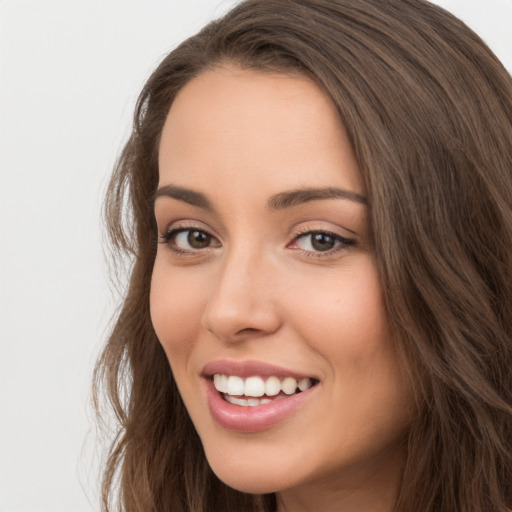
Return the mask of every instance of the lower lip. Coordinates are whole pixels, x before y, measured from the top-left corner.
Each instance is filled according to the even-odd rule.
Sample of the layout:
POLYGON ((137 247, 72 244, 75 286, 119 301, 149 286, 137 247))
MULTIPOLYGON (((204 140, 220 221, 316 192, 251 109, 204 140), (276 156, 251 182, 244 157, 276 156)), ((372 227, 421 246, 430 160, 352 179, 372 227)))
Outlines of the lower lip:
POLYGON ((295 394, 283 399, 275 400, 267 404, 256 406, 241 406, 230 403, 223 399, 221 395, 216 389, 211 379, 205 379, 206 388, 207 402, 213 419, 222 427, 229 430, 244 432, 257 432, 272 428, 285 420, 295 412, 307 401, 318 386, 318 384, 305 391, 295 394))

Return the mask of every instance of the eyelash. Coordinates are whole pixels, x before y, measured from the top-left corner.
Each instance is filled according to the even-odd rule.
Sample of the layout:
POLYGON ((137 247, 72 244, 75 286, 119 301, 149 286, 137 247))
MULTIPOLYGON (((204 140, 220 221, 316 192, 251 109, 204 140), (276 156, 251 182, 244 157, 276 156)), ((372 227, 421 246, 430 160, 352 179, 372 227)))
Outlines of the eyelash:
POLYGON ((337 233, 329 230, 321 229, 316 229, 304 228, 299 230, 294 236, 292 243, 296 242, 303 238, 317 234, 326 235, 332 238, 335 242, 339 242, 333 248, 325 251, 310 251, 302 249, 296 249, 306 256, 312 258, 326 258, 336 254, 341 251, 345 251, 356 245, 358 242, 354 239, 344 237, 337 233))
MULTIPOLYGON (((356 245, 357 241, 354 239, 344 237, 332 231, 322 229, 314 230, 305 228, 298 231, 294 236, 292 241, 289 245, 309 236, 316 234, 326 235, 339 243, 331 249, 324 251, 314 251, 297 248, 301 253, 308 257, 315 258, 328 257, 342 251, 347 250, 356 245)), ((167 231, 164 235, 160 235, 160 243, 166 244, 176 254, 184 256, 191 256, 196 255, 204 250, 213 247, 209 246, 203 249, 182 249, 178 247, 173 243, 178 234, 193 231, 207 235, 210 239, 217 240, 206 230, 197 226, 177 226, 167 231)))
POLYGON ((195 255, 203 249, 190 249, 188 250, 179 248, 173 243, 177 235, 181 233, 191 232, 192 231, 202 233, 208 236, 212 239, 216 238, 206 230, 200 227, 191 225, 186 225, 180 226, 178 225, 168 231, 164 234, 160 236, 160 243, 168 245, 171 250, 175 253, 179 255, 186 256, 191 256, 195 255))

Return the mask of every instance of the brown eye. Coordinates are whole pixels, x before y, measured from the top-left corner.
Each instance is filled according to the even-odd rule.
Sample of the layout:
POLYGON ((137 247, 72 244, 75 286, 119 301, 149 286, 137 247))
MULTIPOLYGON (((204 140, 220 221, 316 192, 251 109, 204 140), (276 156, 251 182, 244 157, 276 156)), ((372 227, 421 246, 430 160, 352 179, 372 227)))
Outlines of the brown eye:
POLYGON ((211 245, 212 236, 202 231, 194 230, 184 231, 184 234, 188 233, 187 237, 187 241, 189 246, 194 249, 202 249, 211 245))
POLYGON ((167 244, 173 250, 177 252, 190 252, 202 250, 212 247, 217 247, 220 245, 216 238, 207 232, 206 231, 192 228, 177 228, 170 231, 161 237, 163 243, 167 244))
POLYGON ((349 239, 337 234, 325 231, 312 231, 303 234, 297 237, 291 247, 297 248, 310 253, 335 252, 339 249, 345 248, 349 246, 355 245, 356 241, 353 239, 349 239))
POLYGON ((300 248, 307 251, 318 252, 325 252, 333 249, 341 243, 338 237, 326 232, 310 232, 297 238, 296 244, 300 248))
POLYGON ((315 251, 327 251, 335 247, 336 241, 334 237, 327 233, 312 233, 311 236, 311 245, 315 251))

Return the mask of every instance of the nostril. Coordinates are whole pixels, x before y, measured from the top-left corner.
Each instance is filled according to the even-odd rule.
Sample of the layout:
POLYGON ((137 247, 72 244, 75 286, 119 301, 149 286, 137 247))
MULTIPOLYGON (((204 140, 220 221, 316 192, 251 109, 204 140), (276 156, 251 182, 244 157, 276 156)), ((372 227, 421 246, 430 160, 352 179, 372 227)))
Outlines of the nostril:
POLYGON ((258 329, 254 328, 244 328, 240 330, 235 334, 249 334, 258 333, 259 331, 258 329))

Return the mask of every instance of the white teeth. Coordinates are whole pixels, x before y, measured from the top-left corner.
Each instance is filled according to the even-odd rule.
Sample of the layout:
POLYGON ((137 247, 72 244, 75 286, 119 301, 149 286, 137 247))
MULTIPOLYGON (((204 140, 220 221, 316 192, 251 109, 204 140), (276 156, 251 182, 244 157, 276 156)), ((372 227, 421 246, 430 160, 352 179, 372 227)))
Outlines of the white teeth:
POLYGON ((227 380, 227 388, 224 392, 230 395, 244 395, 244 388, 245 388, 243 379, 237 376, 229 376, 227 380))
POLYGON ((265 383, 265 394, 268 396, 274 396, 278 394, 281 390, 281 384, 280 380, 276 377, 272 376, 267 379, 265 383))
POLYGON ((310 378, 303 378, 298 381, 294 378, 290 377, 286 377, 281 380, 275 376, 268 377, 265 381, 262 377, 256 376, 252 376, 245 379, 238 376, 229 376, 222 374, 214 374, 213 379, 215 388, 221 393, 225 394, 237 402, 229 401, 238 405, 244 405, 253 406, 267 403, 271 400, 267 398, 259 400, 261 396, 273 397, 277 395, 282 391, 285 395, 292 395, 298 391, 305 391, 313 386, 313 380, 310 378), (251 397, 248 401, 244 397, 251 397))
POLYGON ((272 402, 272 400, 268 399, 250 398, 246 399, 244 398, 240 398, 228 395, 226 395, 225 398, 229 403, 236 405, 247 407, 251 407, 268 404, 272 402))
POLYGON ((286 377, 281 384, 281 388, 284 393, 288 395, 294 394, 297 388, 297 380, 291 377, 286 377))
POLYGON ((262 378, 254 376, 255 377, 250 377, 246 379, 245 383, 244 394, 251 397, 262 397, 265 393, 265 383, 262 378))
POLYGON ((248 400, 235 397, 228 395, 225 396, 226 400, 230 403, 236 405, 244 406, 248 406, 248 400))
POLYGON ((227 393, 228 387, 228 376, 226 375, 221 375, 221 380, 220 382, 224 393, 227 393))
POLYGON ((302 378, 298 383, 298 387, 300 391, 304 391, 312 387, 312 380, 309 378, 302 378))
POLYGON ((226 393, 228 388, 228 377, 225 375, 219 374, 215 374, 214 377, 214 384, 217 390, 220 392, 226 393))

